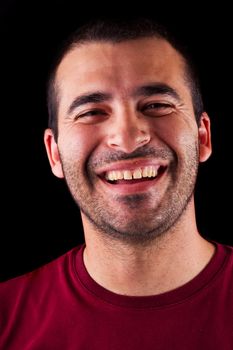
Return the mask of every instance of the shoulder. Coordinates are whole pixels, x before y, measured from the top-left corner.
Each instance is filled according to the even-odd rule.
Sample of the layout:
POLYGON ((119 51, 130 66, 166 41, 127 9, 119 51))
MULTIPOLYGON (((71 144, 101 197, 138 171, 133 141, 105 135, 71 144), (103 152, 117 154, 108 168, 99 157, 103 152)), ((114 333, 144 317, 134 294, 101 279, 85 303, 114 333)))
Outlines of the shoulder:
POLYGON ((218 263, 218 271, 216 277, 216 282, 218 282, 218 286, 222 285, 220 290, 219 288, 219 295, 223 294, 230 296, 231 294, 231 299, 233 303, 233 297, 232 299, 233 293, 233 247, 226 245, 221 244, 219 243, 215 243, 217 248, 216 256, 215 259, 216 263, 218 263))
POLYGON ((72 249, 61 256, 31 272, 25 274, 0 283, 0 309, 4 308, 4 305, 15 304, 16 300, 27 298, 29 294, 31 295, 40 293, 44 290, 50 285, 56 281, 56 284, 62 279, 66 278, 69 274, 72 267, 72 256, 79 250, 81 246, 79 246, 72 249))
MULTIPOLYGON (((12 342, 20 345, 15 345, 14 349, 20 348, 25 349, 29 347, 24 344, 31 344, 32 338, 35 339, 35 333, 39 336, 45 320, 49 317, 51 325, 56 322, 57 312, 72 297, 74 274, 74 264, 75 258, 80 250, 80 245, 47 264, 29 273, 9 280, 5 282, 0 283, 0 329, 1 327, 0 343, 7 344, 12 342)), ((9 345, 5 345, 7 349, 9 345)))
POLYGON ((216 248, 216 253, 214 258, 218 264, 221 260, 222 264, 220 264, 222 273, 223 272, 227 272, 232 270, 233 266, 233 247, 231 246, 215 242, 212 242, 215 244, 216 248))
POLYGON ((233 261, 233 246, 226 245, 218 243, 214 243, 218 246, 217 247, 219 255, 225 257, 225 263, 227 267, 232 267, 233 261))

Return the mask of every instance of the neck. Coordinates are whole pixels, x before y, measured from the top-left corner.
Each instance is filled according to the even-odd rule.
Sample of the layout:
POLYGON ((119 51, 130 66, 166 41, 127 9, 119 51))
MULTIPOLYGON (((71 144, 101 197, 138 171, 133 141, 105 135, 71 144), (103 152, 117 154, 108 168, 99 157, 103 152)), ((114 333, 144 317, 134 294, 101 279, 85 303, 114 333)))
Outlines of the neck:
POLYGON ((83 218, 86 246, 84 253, 84 263, 91 277, 100 285, 109 290, 118 294, 133 296, 141 296, 154 295, 166 292, 179 287, 191 280, 207 265, 214 253, 214 247, 200 236, 197 230, 194 212, 194 204, 191 202, 189 207, 173 229, 163 234, 147 247, 125 245, 121 242, 113 241, 106 237, 104 238, 97 232, 91 226, 88 221, 83 218))

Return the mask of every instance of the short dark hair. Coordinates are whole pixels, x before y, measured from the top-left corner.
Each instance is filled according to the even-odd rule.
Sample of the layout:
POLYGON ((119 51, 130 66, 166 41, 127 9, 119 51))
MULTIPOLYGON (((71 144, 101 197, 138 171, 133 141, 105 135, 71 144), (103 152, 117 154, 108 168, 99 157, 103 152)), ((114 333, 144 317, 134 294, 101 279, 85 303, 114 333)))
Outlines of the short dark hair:
POLYGON ((119 43, 128 40, 132 40, 140 38, 155 37, 166 40, 168 42, 180 53, 184 60, 185 66, 185 79, 190 89, 196 121, 199 123, 200 117, 203 111, 203 102, 201 94, 198 76, 197 72, 187 48, 170 33, 168 31, 165 27, 151 19, 145 18, 129 19, 125 20, 121 19, 96 20, 89 22, 82 26, 72 33, 69 37, 63 44, 54 61, 48 81, 47 90, 47 99, 49 118, 49 126, 53 131, 55 139, 57 141, 58 133, 58 122, 57 118, 59 101, 58 91, 56 85, 56 75, 57 69, 64 56, 76 46, 83 43, 100 41, 105 42, 119 43))

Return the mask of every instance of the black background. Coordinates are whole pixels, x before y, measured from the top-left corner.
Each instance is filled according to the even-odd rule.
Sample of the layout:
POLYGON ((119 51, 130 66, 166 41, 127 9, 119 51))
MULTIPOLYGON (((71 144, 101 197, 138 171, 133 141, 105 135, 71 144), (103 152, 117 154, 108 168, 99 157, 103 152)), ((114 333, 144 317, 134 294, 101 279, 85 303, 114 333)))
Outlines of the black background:
POLYGON ((111 17, 143 15, 153 17, 164 23, 186 42, 192 52, 199 70, 203 95, 206 109, 212 121, 213 155, 207 163, 201 164, 196 192, 196 206, 198 226, 200 231, 205 237, 227 244, 233 245, 233 238, 231 225, 232 197, 232 104, 232 46, 230 10, 223 6, 212 5, 204 10, 200 5, 187 3, 186 7, 176 5, 172 8, 166 3, 163 7, 155 3, 128 4, 129 9, 119 2, 106 4, 84 4, 84 10, 79 3, 68 1, 29 2, 8 0, 0 2, 1 50, 1 108, 1 234, 1 262, 0 276, 2 280, 21 274, 51 260, 83 241, 83 236, 79 211, 71 198, 63 181, 56 178, 51 173, 43 145, 43 131, 47 124, 45 88, 48 69, 57 46, 67 35, 72 30, 87 19, 98 16, 111 17))

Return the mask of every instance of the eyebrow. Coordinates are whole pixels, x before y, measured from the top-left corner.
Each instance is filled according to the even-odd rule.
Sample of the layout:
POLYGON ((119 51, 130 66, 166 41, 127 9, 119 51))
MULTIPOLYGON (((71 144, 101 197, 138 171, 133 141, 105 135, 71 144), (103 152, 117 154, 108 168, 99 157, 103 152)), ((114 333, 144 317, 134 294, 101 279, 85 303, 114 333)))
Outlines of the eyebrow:
POLYGON ((158 95, 158 94, 171 96, 171 97, 175 99, 179 102, 181 101, 181 99, 177 92, 171 87, 169 85, 162 83, 152 83, 154 84, 144 85, 146 86, 141 86, 135 89, 133 95, 137 97, 140 96, 144 96, 149 97, 153 95, 158 95))
MULTIPOLYGON (((170 96, 175 99, 180 103, 181 99, 177 92, 171 87, 169 85, 162 83, 153 83, 148 85, 140 86, 138 87, 134 90, 132 95, 136 97, 141 96, 149 97, 151 96, 160 94, 161 95, 166 95, 170 96)), ((71 104, 68 109, 68 115, 70 115, 74 110, 82 105, 88 104, 91 103, 100 103, 108 101, 112 99, 112 94, 97 91, 92 93, 87 93, 76 97, 71 104)))
POLYGON ((70 114, 72 113, 74 109, 78 108, 79 106, 91 103, 100 103, 108 101, 112 98, 112 95, 107 93, 99 92, 95 92, 91 93, 87 93, 79 96, 75 98, 73 102, 71 104, 68 109, 68 114, 70 114))

